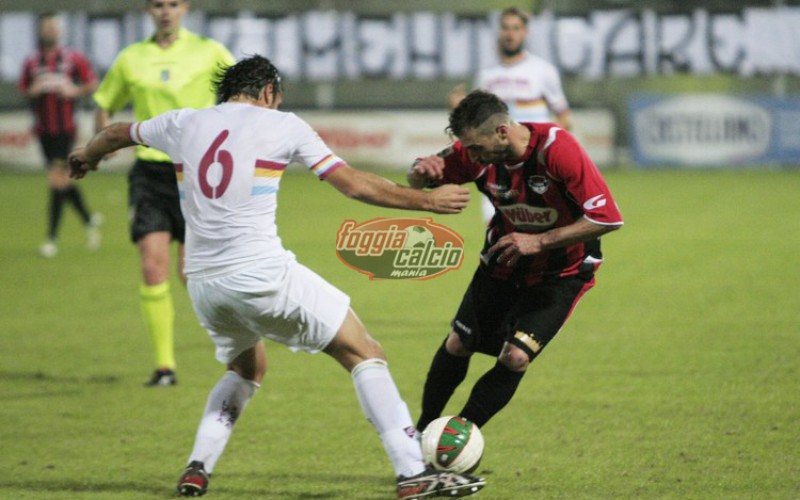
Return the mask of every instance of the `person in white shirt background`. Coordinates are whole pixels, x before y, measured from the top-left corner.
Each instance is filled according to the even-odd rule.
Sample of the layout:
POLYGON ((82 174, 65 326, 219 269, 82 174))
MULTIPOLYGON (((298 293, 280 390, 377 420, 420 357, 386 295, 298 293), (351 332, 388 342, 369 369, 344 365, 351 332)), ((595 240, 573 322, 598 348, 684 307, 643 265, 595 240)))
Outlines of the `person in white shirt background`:
MULTIPOLYGON (((559 73, 554 65, 542 58, 533 54, 525 48, 528 33, 529 15, 518 7, 508 7, 501 14, 499 24, 500 29, 497 42, 499 64, 481 69, 474 83, 474 88, 485 90, 498 96, 508 106, 510 117, 518 123, 529 123, 554 122, 564 129, 569 131, 571 127, 571 113, 568 101, 563 90, 559 73)), ((448 106, 452 111, 467 94, 467 86, 461 83, 448 94, 448 106)), ((488 223, 495 212, 491 202, 483 196, 481 206, 483 218, 488 223)))

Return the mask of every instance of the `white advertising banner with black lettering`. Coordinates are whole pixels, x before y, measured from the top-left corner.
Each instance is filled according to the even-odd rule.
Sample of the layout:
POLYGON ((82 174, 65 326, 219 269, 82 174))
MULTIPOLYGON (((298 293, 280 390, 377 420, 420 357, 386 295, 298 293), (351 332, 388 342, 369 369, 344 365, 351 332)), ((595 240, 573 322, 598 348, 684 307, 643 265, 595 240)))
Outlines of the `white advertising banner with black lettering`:
POLYGON ((800 165, 800 98, 776 98, 764 96, 738 96, 719 94, 691 94, 668 96, 643 95, 631 97, 629 118, 631 149, 635 163, 642 166, 663 166, 676 165, 692 167, 720 167, 777 164, 800 165))

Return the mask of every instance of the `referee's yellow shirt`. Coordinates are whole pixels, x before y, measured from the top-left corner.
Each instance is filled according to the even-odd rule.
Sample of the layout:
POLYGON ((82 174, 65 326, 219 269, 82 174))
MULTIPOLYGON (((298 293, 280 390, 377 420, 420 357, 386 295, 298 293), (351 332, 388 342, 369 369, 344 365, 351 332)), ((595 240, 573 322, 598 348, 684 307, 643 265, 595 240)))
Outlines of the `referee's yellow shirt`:
MULTIPOLYGON (((216 99, 212 86, 212 79, 221 69, 234 63, 235 59, 223 45, 213 39, 202 37, 182 27, 176 40, 168 48, 162 48, 151 38, 132 44, 120 52, 99 86, 93 97, 98 106, 114 114, 132 102, 135 121, 142 121, 171 110, 185 108, 205 108, 216 104, 216 99)), ((154 149, 139 146, 135 149, 137 158, 146 161, 171 161, 167 154, 154 149)))

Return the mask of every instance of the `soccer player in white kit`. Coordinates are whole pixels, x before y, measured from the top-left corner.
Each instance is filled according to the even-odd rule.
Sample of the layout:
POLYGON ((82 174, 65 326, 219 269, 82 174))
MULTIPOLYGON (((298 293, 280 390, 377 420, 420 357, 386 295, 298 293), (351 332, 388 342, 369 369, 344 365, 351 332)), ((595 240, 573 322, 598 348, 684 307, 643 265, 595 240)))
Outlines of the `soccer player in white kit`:
MULTIPOLYGON (((510 118, 519 123, 539 123, 553 121, 566 131, 571 129, 571 113, 568 101, 564 93, 557 68, 548 61, 525 50, 525 43, 528 33, 529 14, 515 7, 508 7, 501 13, 498 46, 500 64, 481 69, 478 74, 474 87, 497 95, 508 106, 510 118)), ((451 112, 466 95, 466 86, 460 85, 452 90, 448 97, 448 104, 451 112)), ((488 198, 481 197, 482 216, 486 222, 490 221, 495 212, 494 207, 488 198)))
POLYGON ((269 338, 297 350, 328 353, 350 372, 363 411, 377 431, 396 474, 398 499, 412 499, 439 496, 461 497, 473 494, 485 485, 484 479, 464 474, 439 472, 426 468, 409 411, 392 380, 382 348, 369 334, 349 306, 349 297, 297 261, 282 245, 275 221, 280 178, 289 163, 300 163, 350 198, 380 206, 457 214, 468 204, 468 189, 452 185, 429 191, 419 191, 397 185, 377 175, 354 170, 332 152, 309 125, 294 114, 278 111, 282 97, 279 71, 266 59, 255 55, 226 69, 215 83, 220 104, 212 108, 175 110, 142 122, 113 124, 96 135, 84 148, 73 151, 69 159, 72 177, 80 178, 97 167, 98 160, 113 150, 138 144, 151 146, 168 153, 175 164, 182 210, 187 224, 185 269, 188 289, 196 314, 216 345, 216 358, 229 368, 210 393, 187 466, 177 485, 182 496, 200 496, 207 492, 209 477, 232 432, 232 428, 256 390, 266 370, 266 353, 262 339, 269 338))

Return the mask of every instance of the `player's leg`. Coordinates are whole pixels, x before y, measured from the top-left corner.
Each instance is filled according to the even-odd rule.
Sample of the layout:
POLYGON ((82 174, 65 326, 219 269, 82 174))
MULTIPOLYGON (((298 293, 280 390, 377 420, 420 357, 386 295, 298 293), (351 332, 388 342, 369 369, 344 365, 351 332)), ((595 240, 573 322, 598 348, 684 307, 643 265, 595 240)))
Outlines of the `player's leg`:
POLYGON ((40 248, 40 254, 45 257, 52 257, 56 255, 58 249, 57 246, 58 236, 61 223, 66 194, 65 186, 67 185, 64 179, 58 164, 58 160, 49 161, 47 173, 49 202, 48 203, 48 220, 46 240, 40 248))
POLYGON ((559 331, 585 292, 592 287, 594 282, 592 276, 567 278, 519 291, 514 306, 507 316, 507 335, 496 364, 476 382, 466 403, 459 415, 472 421, 481 428, 510 402, 530 364, 542 351, 559 331))
POLYGON ((77 212, 84 225, 88 228, 91 223, 91 216, 82 196, 81 191, 76 185, 72 183, 68 176, 68 170, 66 166, 66 160, 74 144, 74 136, 70 134, 60 134, 54 138, 58 150, 57 157, 59 160, 59 169, 64 177, 65 183, 66 197, 67 201, 71 203, 77 212))
POLYGON ((423 461, 420 445, 415 436, 415 431, 407 405, 402 399, 390 373, 382 348, 368 333, 351 309, 338 332, 325 351, 350 372, 362 410, 369 421, 376 429, 386 452, 393 466, 397 480, 397 497, 401 499, 412 499, 439 496, 461 497, 475 493, 485 485, 484 479, 468 475, 436 471, 426 467, 423 461))
POLYGON ((210 477, 217 461, 222 454, 232 434, 236 422, 259 387, 265 373, 267 364, 264 343, 258 342, 255 346, 248 348, 227 365, 228 369, 210 392, 199 424, 189 462, 178 482, 178 493, 184 496, 198 496, 204 494, 208 487, 210 477))
POLYGON ((485 270, 479 268, 475 273, 472 280, 465 293, 451 326, 452 330, 445 341, 436 352, 427 375, 422 397, 422 411, 416 427, 421 433, 430 422, 439 417, 456 389, 464 379, 468 370, 470 356, 474 351, 496 356, 500 351, 503 339, 502 334, 498 334, 499 328, 510 306, 508 301, 503 300, 510 292, 510 288, 506 283, 491 279, 485 270))
POLYGON ((440 416, 455 390, 465 378, 468 372, 469 363, 472 352, 465 348, 456 332, 452 331, 435 353, 424 384, 421 414, 417 422, 416 427, 421 433, 429 423, 440 416))
POLYGON ((152 341, 155 353, 156 370, 147 386, 167 386, 176 384, 174 372, 176 365, 174 350, 174 308, 169 281, 170 249, 171 235, 165 231, 147 233, 137 241, 143 282, 140 288, 141 309, 147 329, 152 341))
POLYGON ((58 145, 52 136, 43 135, 39 137, 42 150, 46 160, 48 193, 47 230, 46 239, 39 249, 40 255, 47 258, 54 257, 58 251, 57 242, 63 211, 63 206, 65 202, 65 190, 69 184, 68 177, 64 174, 59 156, 58 145))
POLYGON ((210 392, 199 424, 193 448, 188 460, 188 464, 178 482, 178 493, 185 496, 199 496, 206 492, 210 477, 232 434, 234 425, 259 387, 267 368, 266 349, 261 341, 262 329, 274 325, 269 319, 275 307, 275 294, 280 287, 269 283, 268 277, 250 273, 217 277, 197 277, 186 284, 199 322, 208 332, 216 347, 216 358, 227 366, 227 370, 210 392))
POLYGON ((176 384, 174 344, 174 308, 169 282, 170 260, 170 248, 174 230, 172 199, 177 199, 177 188, 172 164, 150 163, 137 160, 129 174, 129 207, 131 214, 131 238, 139 250, 142 281, 140 288, 140 299, 142 312, 146 327, 154 347, 156 369, 146 385, 152 387, 169 386, 176 384))
POLYGON ((324 351, 338 361, 344 368, 350 372, 361 407, 370 423, 376 428, 385 450, 391 461, 397 476, 414 476, 425 470, 420 447, 415 438, 414 426, 407 406, 401 397, 390 373, 384 352, 380 344, 371 337, 351 309, 336 335, 324 351))

